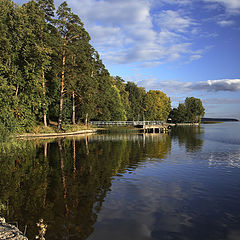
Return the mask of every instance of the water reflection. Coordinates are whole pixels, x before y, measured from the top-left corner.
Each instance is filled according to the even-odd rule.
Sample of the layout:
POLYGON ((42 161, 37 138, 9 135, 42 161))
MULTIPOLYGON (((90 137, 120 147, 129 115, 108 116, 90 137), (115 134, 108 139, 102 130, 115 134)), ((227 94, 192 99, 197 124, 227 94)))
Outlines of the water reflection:
POLYGON ((240 196, 240 174, 238 165, 239 161, 239 150, 236 145, 220 145, 206 139, 204 130, 198 128, 177 128, 170 134, 109 134, 93 135, 54 140, 44 140, 18 141, 0 144, 1 153, 0 160, 0 212, 9 222, 18 221, 21 230, 27 225, 27 236, 32 240, 37 233, 36 223, 41 217, 48 225, 46 239, 64 239, 93 240, 110 239, 121 240, 136 239, 140 240, 189 239, 200 240, 233 239, 239 235, 240 213, 240 207, 238 203, 240 196), (226 168, 226 162, 231 162, 231 168, 226 168))
POLYGON ((0 176, 0 199, 1 213, 10 221, 18 221, 21 230, 27 224, 28 228, 27 234, 31 240, 37 232, 36 223, 39 218, 43 218, 48 224, 47 239, 86 239, 94 230, 93 225, 96 223, 97 217, 107 192, 110 190, 113 176, 132 171, 137 168, 139 164, 151 160, 155 161, 165 157, 171 149, 171 140, 170 136, 166 135, 147 136, 143 135, 94 135, 71 139, 26 141, 15 142, 11 144, 6 152, 2 152, 1 159, 0 176))
POLYGON ((200 151, 202 147, 203 143, 203 139, 202 141, 201 136, 204 132, 204 129, 200 127, 189 127, 179 126, 175 128, 173 128, 172 133, 172 137, 177 140, 180 146, 185 146, 187 151, 191 152, 194 151, 200 151))

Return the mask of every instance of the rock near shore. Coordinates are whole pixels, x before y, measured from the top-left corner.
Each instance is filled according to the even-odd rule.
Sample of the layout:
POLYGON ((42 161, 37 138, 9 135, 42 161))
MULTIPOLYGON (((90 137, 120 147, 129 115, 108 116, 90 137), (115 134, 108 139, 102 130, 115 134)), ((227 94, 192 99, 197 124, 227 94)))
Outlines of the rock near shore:
POLYGON ((5 222, 5 218, 0 217, 0 240, 7 240, 5 239, 12 240, 28 240, 28 238, 24 236, 22 232, 16 227, 12 225, 5 222))

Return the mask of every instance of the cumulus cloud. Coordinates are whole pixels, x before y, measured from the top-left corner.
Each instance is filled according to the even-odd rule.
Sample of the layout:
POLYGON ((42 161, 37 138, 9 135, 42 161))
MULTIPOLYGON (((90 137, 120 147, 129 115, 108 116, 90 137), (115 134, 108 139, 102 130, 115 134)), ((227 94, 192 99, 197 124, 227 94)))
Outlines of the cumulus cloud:
POLYGON ((199 90, 199 89, 207 91, 216 91, 214 92, 221 91, 227 91, 234 92, 240 90, 240 79, 224 79, 220 80, 209 80, 205 82, 194 83, 189 87, 194 90, 199 90))
MULTIPOLYGON (((185 58, 193 60, 199 59, 191 57, 198 54, 193 48, 192 41, 190 36, 194 34, 196 25, 195 21, 184 13, 179 11, 167 10, 159 12, 160 10, 152 12, 152 9, 158 5, 157 1, 147 0, 80 0, 68 0, 69 5, 75 13, 80 16, 92 38, 92 44, 100 53, 104 61, 111 63, 121 64, 130 63, 137 63, 147 66, 151 66, 177 60, 181 58, 185 58)), ((187 0, 178 0, 175 4, 184 5, 192 1, 187 0)), ((169 3, 174 5, 174 1, 168 0, 164 0, 161 4, 169 3)), ((56 0, 57 4, 61 0, 56 0)))
MULTIPOLYGON (((176 88, 179 94, 194 91, 215 92, 223 91, 228 92, 236 92, 240 90, 240 79, 230 79, 212 80, 197 82, 184 82, 173 80, 164 81, 160 81, 156 78, 144 76, 137 76, 138 79, 143 79, 137 83, 141 85, 148 89, 159 89, 163 91, 169 93, 167 94, 176 92, 176 88)), ((134 78, 130 79, 134 81, 134 78)))
POLYGON ((79 2, 80 1, 72 0, 69 2, 74 2, 76 8, 86 16, 88 17, 88 21, 99 23, 106 25, 132 24, 141 22, 148 21, 149 13, 149 5, 148 1, 144 0, 134 1, 136 0, 125 1, 127 0, 117 1, 111 1, 107 0, 103 1, 87 0, 89 1, 83 0, 80 5, 79 2))
MULTIPOLYGON (((184 63, 188 63, 192 61, 196 61, 202 57, 203 53, 194 48, 194 37, 203 37, 201 33, 201 25, 190 15, 191 9, 186 10, 186 6, 200 1, 198 0, 162 0, 160 1, 152 0, 68 0, 68 3, 72 10, 80 16, 92 38, 92 44, 100 53, 104 61, 112 63, 139 63, 143 66, 152 66, 182 59, 184 63)), ((231 13, 240 11, 240 0, 200 0, 209 6, 216 5, 222 5, 231 13)), ((235 23, 231 20, 218 19, 217 22, 220 26, 229 26, 235 23)), ((55 0, 56 7, 63 1, 61 0, 55 0)), ((204 36, 210 37, 208 33, 204 33, 204 36)), ((28 0, 15 0, 19 2, 28 0)), ((215 36, 217 33, 210 33, 215 36)))
MULTIPOLYGON (((155 90, 160 90, 167 93, 167 94, 171 94, 171 95, 176 93, 176 89, 178 94, 183 94, 187 92, 188 92, 193 90, 190 88, 192 84, 191 82, 184 82, 173 80, 163 81, 159 81, 157 78, 144 76, 138 76, 135 78, 143 80, 137 81, 138 85, 140 85, 144 87, 148 90, 150 89, 155 90)), ((134 81, 135 79, 133 76, 130 80, 130 81, 134 81)))

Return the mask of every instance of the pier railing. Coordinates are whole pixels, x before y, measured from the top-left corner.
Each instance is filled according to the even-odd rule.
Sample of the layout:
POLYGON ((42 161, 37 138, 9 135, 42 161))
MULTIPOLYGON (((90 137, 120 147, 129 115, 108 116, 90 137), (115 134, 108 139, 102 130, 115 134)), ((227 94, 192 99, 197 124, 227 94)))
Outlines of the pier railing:
POLYGON ((162 121, 90 121, 89 123, 94 125, 101 126, 133 126, 144 125, 142 126, 147 125, 162 125, 165 123, 162 121))

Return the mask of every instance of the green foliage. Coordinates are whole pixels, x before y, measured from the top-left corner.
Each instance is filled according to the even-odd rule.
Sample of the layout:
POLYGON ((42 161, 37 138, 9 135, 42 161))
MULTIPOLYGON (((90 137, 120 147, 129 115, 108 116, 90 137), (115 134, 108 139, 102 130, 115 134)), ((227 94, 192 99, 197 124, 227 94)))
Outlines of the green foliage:
MULTIPOLYGON (((53 0, 31 0, 20 7, 10 0, 0 0, 0 125, 2 136, 25 131, 30 131, 43 122, 47 127, 47 118, 52 121, 60 120, 64 124, 72 122, 75 113, 76 122, 87 120, 144 120, 146 91, 132 82, 125 83, 121 77, 111 77, 104 65, 98 53, 90 44, 90 37, 79 17, 71 11, 66 2, 61 3, 54 17, 54 5, 53 0)), ((161 115, 155 115, 154 119, 158 118, 165 119, 164 107, 161 115)), ((148 100, 146 105, 150 111, 152 101, 148 100)))
POLYGON ((121 97, 119 91, 116 86, 111 86, 109 93, 109 110, 111 115, 111 119, 109 120, 116 121, 125 121, 126 119, 126 115, 125 110, 123 104, 121 100, 121 97))
POLYGON ((150 90, 147 94, 145 100, 145 107, 146 115, 145 113, 146 119, 146 120, 153 121, 158 121, 163 120, 161 121, 166 121, 171 109, 171 105, 170 98, 167 97, 163 92, 156 90, 150 90))
POLYGON ((0 123, 0 141, 5 140, 6 140, 6 139, 9 135, 10 133, 8 129, 6 127, 1 121, 0 123))
POLYGON ((123 103, 124 111, 125 116, 126 114, 125 118, 127 118, 127 115, 130 110, 129 96, 129 92, 126 91, 125 86, 124 80, 122 78, 118 76, 117 76, 113 78, 114 83, 118 90, 120 95, 121 101, 122 105, 123 103))
POLYGON ((173 122, 178 123, 183 123, 187 121, 187 114, 185 104, 180 103, 178 107, 179 108, 173 108, 169 115, 169 118, 172 119, 173 122))
POLYGON ((146 93, 145 89, 141 87, 138 87, 135 83, 131 82, 127 82, 125 89, 128 93, 128 98, 130 107, 127 113, 127 119, 130 120, 144 120, 144 105, 146 93))
POLYGON ((185 104, 187 113, 187 117, 188 121, 193 123, 196 122, 201 122, 201 117, 203 117, 205 113, 205 110, 202 104, 201 100, 193 97, 189 97, 185 99, 185 104))
POLYGON ((54 17, 54 9, 55 11, 54 1, 52 0, 36 0, 37 4, 39 8, 43 13, 46 20, 48 21, 52 21, 52 17, 54 17))
POLYGON ((201 118, 204 116, 205 112, 205 110, 202 104, 201 100, 193 97, 189 97, 185 99, 185 103, 184 104, 182 103, 179 104, 178 108, 174 108, 171 112, 170 111, 169 118, 171 118, 173 122, 178 123, 199 123, 201 122, 201 118))

